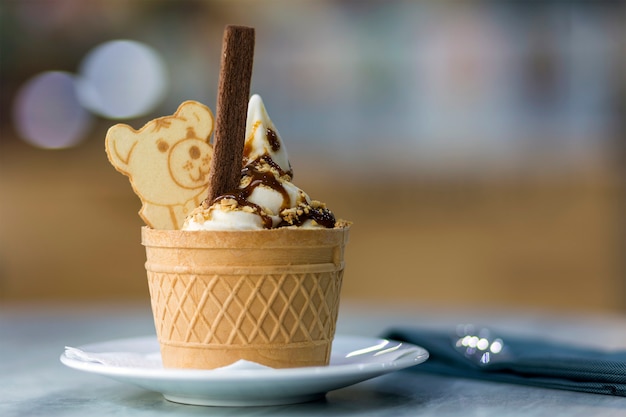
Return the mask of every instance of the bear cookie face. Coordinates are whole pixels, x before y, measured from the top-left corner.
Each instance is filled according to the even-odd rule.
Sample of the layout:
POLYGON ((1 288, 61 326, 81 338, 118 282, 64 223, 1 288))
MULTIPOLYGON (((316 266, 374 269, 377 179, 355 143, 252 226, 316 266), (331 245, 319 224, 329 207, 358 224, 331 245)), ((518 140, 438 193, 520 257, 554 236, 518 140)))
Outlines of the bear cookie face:
POLYGON ((202 104, 195 101, 187 101, 182 103, 173 115, 161 117, 151 121, 138 130, 124 124, 117 124, 108 130, 105 141, 106 152, 110 162, 118 171, 128 176, 134 191, 142 200, 142 207, 139 213, 147 225, 155 229, 180 229, 186 216, 206 197, 209 178, 209 172, 213 151, 209 139, 214 129, 214 119, 211 110, 202 104))

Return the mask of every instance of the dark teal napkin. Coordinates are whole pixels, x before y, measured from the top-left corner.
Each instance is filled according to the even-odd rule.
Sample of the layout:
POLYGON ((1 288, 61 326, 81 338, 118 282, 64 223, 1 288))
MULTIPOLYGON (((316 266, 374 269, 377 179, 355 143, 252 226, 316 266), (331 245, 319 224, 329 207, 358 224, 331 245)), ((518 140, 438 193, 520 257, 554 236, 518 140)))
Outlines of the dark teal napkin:
POLYGON ((417 371, 421 371, 460 377, 561 389, 619 396, 626 396, 626 351, 608 352, 556 343, 544 340, 512 336, 487 334, 473 336, 469 334, 419 328, 396 328, 385 333, 383 337, 418 345, 426 349, 431 357, 424 363, 411 369, 417 371))

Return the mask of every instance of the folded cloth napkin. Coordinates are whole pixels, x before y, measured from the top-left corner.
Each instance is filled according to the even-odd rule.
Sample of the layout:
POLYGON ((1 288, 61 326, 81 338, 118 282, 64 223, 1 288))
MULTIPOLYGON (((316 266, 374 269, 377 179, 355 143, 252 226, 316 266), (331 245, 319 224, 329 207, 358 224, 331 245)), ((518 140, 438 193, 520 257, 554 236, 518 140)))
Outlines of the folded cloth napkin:
POLYGON ((486 329, 472 332, 459 332, 419 328, 395 328, 385 333, 383 337, 418 345, 426 349, 430 355, 429 360, 411 369, 418 371, 422 371, 461 377, 509 383, 513 383, 593 393, 621 396, 626 396, 626 351, 607 352, 531 338, 497 335, 486 329))

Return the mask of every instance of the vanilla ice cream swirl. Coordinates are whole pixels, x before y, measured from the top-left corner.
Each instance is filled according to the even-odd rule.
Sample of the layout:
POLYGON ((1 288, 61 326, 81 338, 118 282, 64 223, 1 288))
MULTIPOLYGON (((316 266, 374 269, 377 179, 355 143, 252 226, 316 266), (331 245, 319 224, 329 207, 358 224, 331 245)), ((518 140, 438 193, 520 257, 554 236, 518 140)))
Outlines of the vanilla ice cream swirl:
POLYGON ((188 230, 248 230, 287 227, 316 228, 335 228, 336 220, 333 214, 323 203, 313 200, 302 190, 292 183, 293 173, 285 147, 279 134, 268 115, 260 96, 254 94, 249 101, 241 178, 237 189, 227 192, 210 202, 205 201, 187 217, 183 229, 188 230))

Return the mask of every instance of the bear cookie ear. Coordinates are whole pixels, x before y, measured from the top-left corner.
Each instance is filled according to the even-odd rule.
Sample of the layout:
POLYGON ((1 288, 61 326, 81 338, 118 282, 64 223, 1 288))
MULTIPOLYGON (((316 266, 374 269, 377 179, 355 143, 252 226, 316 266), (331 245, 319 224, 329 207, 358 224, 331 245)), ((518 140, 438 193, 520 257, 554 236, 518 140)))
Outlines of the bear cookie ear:
POLYGON ((175 117, 185 120, 188 127, 192 128, 197 138, 208 142, 214 127, 214 118, 210 109, 206 106, 196 101, 189 100, 182 103, 178 108, 175 114, 175 117))
POLYGON ((111 127, 106 134, 105 143, 106 152, 110 162, 117 170, 126 175, 129 175, 128 166, 131 155, 139 139, 138 132, 128 125, 122 124, 118 124, 111 127))

